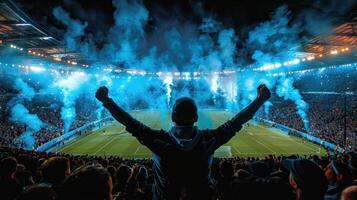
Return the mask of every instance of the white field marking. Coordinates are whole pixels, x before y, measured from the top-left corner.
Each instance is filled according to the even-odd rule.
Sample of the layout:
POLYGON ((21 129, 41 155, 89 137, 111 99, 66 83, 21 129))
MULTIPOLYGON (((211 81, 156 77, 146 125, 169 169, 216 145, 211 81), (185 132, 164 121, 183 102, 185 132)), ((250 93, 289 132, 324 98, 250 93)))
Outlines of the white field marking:
MULTIPOLYGON (((294 154, 307 155, 315 154, 317 152, 300 152, 284 153, 277 153, 279 152, 275 153, 275 154, 280 155, 292 155, 294 154)), ((238 154, 247 155, 257 155, 261 154, 265 155, 274 154, 272 153, 254 153, 251 152, 247 153, 240 153, 238 154)))
POLYGON ((232 146, 234 150, 235 150, 239 153, 237 154, 242 154, 236 146, 232 146))
MULTIPOLYGON (((318 150, 313 148, 298 142, 291 137, 293 136, 287 135, 282 134, 280 135, 287 136, 287 138, 295 143, 305 147, 313 151, 318 152, 316 151, 318 150)), ((260 126, 263 128, 264 128, 268 129, 273 130, 273 129, 269 127, 265 127, 259 124, 257 125, 260 126)), ((278 129, 277 129, 279 131, 283 131, 278 129)), ((274 133, 276 133, 275 131, 274 133)), ((301 139, 300 137, 299 139, 301 139)), ((310 142, 309 140, 308 142, 310 142)))
POLYGON ((114 137, 108 142, 95 152, 94 153, 93 155, 95 155, 102 150, 108 145, 112 142, 118 137, 116 136, 114 137))
MULTIPOLYGON (((114 137, 101 147, 101 148, 94 152, 94 156, 95 155, 102 150, 117 138, 119 138, 118 135, 115 135, 114 137)), ((124 128, 117 134, 119 134, 125 131, 125 128, 124 128)))
MULTIPOLYGON (((316 149, 315 149, 311 147, 309 147, 309 146, 302 143, 297 142, 296 140, 291 137, 293 136, 287 135, 287 138, 291 141, 299 145, 307 148, 311 150, 316 152, 318 150, 316 149)), ((302 138, 297 138, 300 139, 302 138)), ((308 142, 310 142, 309 140, 308 142)))
POLYGON ((126 131, 126 128, 124 126, 122 130, 118 132, 118 135, 126 131))
MULTIPOLYGON (((60 149, 57 150, 60 150, 61 152, 68 148, 74 146, 72 145, 76 144, 82 140, 83 139, 78 138, 80 137, 82 136, 80 136, 74 139, 69 143, 64 145, 64 147, 60 149)), ((86 135, 89 136, 91 135, 86 135)))
POLYGON ((136 154, 141 147, 140 145, 139 145, 134 153, 135 156, 136 154))
POLYGON ((56 150, 60 150, 61 152, 68 148, 72 146, 80 141, 78 138, 72 139, 75 140, 69 143, 70 144, 65 144, 63 148, 60 148, 60 147, 56 150))
POLYGON ((251 136, 255 135, 249 131, 247 131, 249 135, 253 135, 251 136))
MULTIPOLYGON (((298 145, 303 146, 311 150, 316 151, 318 150, 311 147, 308 146, 308 145, 301 143, 299 143, 295 140, 291 138, 290 137, 289 135, 288 139, 296 143, 296 144, 300 144, 298 145)), ((310 142, 309 140, 308 142, 310 142)))
MULTIPOLYGON (((257 140, 253 137, 251 137, 252 139, 263 146, 267 149, 274 153, 275 155, 276 152, 269 147, 263 143, 257 140)), ((249 131, 248 132, 249 134, 249 131)))
MULTIPOLYGON (((82 137, 80 136, 76 138, 68 144, 65 144, 63 148, 57 150, 63 151, 68 148, 74 146, 72 145, 76 144, 81 141, 84 137, 80 139, 79 137, 82 137)), ((85 135, 85 137, 89 137, 99 133, 98 131, 97 133, 93 133, 91 134, 85 135)), ((122 133, 123 131, 124 129, 125 131, 125 127, 123 127, 123 129, 118 133, 122 133)), ((102 129, 106 128, 104 127, 100 128, 102 129)), ((100 130, 99 128, 98 130, 100 130)))

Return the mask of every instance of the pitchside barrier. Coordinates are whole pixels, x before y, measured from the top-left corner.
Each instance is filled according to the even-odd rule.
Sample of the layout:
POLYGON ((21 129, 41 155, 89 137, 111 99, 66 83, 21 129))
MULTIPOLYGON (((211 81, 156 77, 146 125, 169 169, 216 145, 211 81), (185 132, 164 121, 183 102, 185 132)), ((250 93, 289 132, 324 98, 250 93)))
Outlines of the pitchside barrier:
POLYGON ((280 124, 264 119, 260 118, 258 118, 258 120, 271 127, 273 127, 277 128, 281 130, 283 134, 295 136, 303 138, 308 140, 314 143, 322 146, 326 148, 334 151, 336 150, 341 153, 342 151, 343 153, 343 148, 337 146, 333 144, 323 140, 310 134, 299 131, 280 124))
POLYGON ((42 152, 47 152, 45 153, 51 152, 55 149, 68 143, 80 136, 88 133, 107 124, 109 122, 113 121, 113 118, 109 117, 89 123, 81 127, 74 130, 68 132, 60 136, 55 138, 44 144, 38 147, 36 150, 42 152))

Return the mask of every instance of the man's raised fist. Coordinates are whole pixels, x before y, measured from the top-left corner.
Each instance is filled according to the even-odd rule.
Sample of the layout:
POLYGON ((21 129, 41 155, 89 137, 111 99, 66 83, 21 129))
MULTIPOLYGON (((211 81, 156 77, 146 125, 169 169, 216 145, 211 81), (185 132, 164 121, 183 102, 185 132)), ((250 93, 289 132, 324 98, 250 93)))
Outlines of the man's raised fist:
POLYGON ((96 98, 100 101, 103 102, 110 97, 108 95, 109 92, 107 87, 103 86, 99 88, 98 89, 96 92, 96 96, 95 94, 96 98))
POLYGON ((258 98, 259 98, 264 101, 268 100, 271 96, 271 92, 270 91, 266 86, 265 84, 260 84, 262 85, 259 85, 257 89, 258 91, 258 98))

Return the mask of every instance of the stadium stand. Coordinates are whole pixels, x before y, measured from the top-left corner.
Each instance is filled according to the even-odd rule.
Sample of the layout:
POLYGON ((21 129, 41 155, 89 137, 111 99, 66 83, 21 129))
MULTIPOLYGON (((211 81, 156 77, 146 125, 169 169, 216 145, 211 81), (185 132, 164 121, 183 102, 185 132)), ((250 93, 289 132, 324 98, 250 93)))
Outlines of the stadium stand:
MULTIPOLYGON (((152 159, 132 159, 110 155, 104 156, 68 154, 54 152, 39 152, 37 148, 64 135, 64 123, 60 113, 64 103, 55 95, 48 93, 42 93, 40 84, 30 78, 31 66, 25 63, 35 62, 35 71, 41 69, 40 63, 48 66, 46 73, 54 72, 60 76, 75 73, 72 69, 91 70, 92 58, 68 47, 63 36, 52 33, 46 24, 40 24, 31 19, 21 8, 29 7, 36 10, 36 5, 19 6, 23 1, 2 0, 0 4, 0 50, 9 51, 15 59, 11 60, 1 54, 0 64, 0 200, 73 200, 77 199, 94 200, 135 200, 152 199, 155 176, 152 159), (20 137, 29 127, 11 121, 11 109, 8 105, 20 93, 12 84, 15 76, 7 74, 11 69, 26 77, 26 81, 37 93, 31 101, 21 101, 31 113, 35 113, 45 125, 34 134, 35 144, 32 150, 25 150, 25 143, 20 137), (46 99, 37 97, 46 94, 46 99)), ((273 122, 311 135, 341 147, 342 151, 327 149, 327 155, 294 155, 266 154, 262 156, 218 158, 214 157, 209 173, 209 199, 216 200, 246 199, 253 200, 263 199, 284 200, 350 200, 357 199, 357 100, 356 90, 357 60, 356 54, 357 42, 356 38, 357 12, 344 16, 342 23, 337 23, 326 33, 305 38, 301 50, 301 70, 291 66, 281 76, 291 75, 295 77, 294 87, 301 89, 302 98, 310 105, 307 113, 310 124, 310 130, 306 130, 303 121, 296 111, 296 104, 273 95, 271 99, 272 105, 268 114, 262 109, 256 114, 257 120, 269 120, 273 122), (323 72, 328 68, 337 71, 336 67, 343 68, 348 65, 353 72, 323 73, 305 73, 319 71, 323 72), (336 84, 328 84, 331 80, 336 84), (320 76, 317 81, 314 76, 320 76)), ((92 111, 98 109, 98 102, 93 101, 94 97, 79 96, 74 107, 77 116, 68 131, 75 130, 110 116, 106 110, 100 117, 92 111)), ((193 94, 197 88, 185 85, 186 77, 177 71, 170 73, 179 73, 182 79, 170 89, 170 83, 149 90, 157 96, 166 98, 166 88, 168 85, 172 99, 176 99, 175 91, 186 91, 193 94)), ((112 77, 129 76, 128 81, 136 75, 141 76, 143 71, 127 69, 122 63, 114 62, 115 68, 103 68, 99 73, 109 70, 112 77)), ((225 91, 216 87, 216 95, 208 94, 210 100, 206 102, 208 108, 228 110, 225 91)), ((130 110, 143 110, 151 108, 144 100, 138 98, 132 101, 130 98, 124 107, 130 110)), ((192 188, 182 188, 178 200, 190 200, 189 194, 192 188)), ((147 29, 155 31, 157 23, 153 17, 147 29)), ((201 93, 210 93, 211 85, 205 84, 201 93)), ((278 71, 266 71, 267 78, 277 75, 278 71)), ((161 78, 157 73, 148 71, 146 75, 161 78)), ((226 70, 214 73, 229 77, 226 70)), ((245 68, 236 67, 237 73, 244 72, 245 68)), ((193 78, 198 78, 197 72, 190 72, 193 78)), ((201 39, 209 35, 219 35, 211 31, 201 39)), ((80 36, 81 42, 87 42, 87 38, 80 36)), ((93 26, 84 22, 84 28, 93 26)), ((299 4, 298 7, 304 7, 309 4, 299 4)), ((171 106, 169 96, 167 108, 171 106)), ((100 40, 100 47, 106 42, 100 40)), ((66 0, 67 5, 74 2, 66 0)))

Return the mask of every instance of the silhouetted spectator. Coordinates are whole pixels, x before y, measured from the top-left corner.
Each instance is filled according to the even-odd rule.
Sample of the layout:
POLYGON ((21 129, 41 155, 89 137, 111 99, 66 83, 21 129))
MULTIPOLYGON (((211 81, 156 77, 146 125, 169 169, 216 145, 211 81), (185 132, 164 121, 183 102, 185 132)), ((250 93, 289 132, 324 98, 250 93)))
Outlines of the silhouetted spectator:
POLYGON ((107 167, 107 169, 111 176, 113 184, 113 186, 116 185, 117 179, 116 181, 116 176, 117 170, 114 166, 110 165, 107 167))
POLYGON ((42 184, 35 184, 37 185, 33 185, 25 189, 16 199, 17 200, 56 200, 57 198, 57 196, 55 192, 51 187, 50 185, 42 184))
POLYGON ((17 184, 13 177, 13 175, 16 170, 17 164, 18 166, 17 160, 13 157, 6 157, 8 158, 3 158, 0 163, 0 191, 1 199, 4 200, 9 200, 13 199, 19 194, 21 190, 21 186, 17 184))
MULTIPOLYGON (((136 120, 116 104, 108 95, 108 89, 105 87, 100 87, 96 93, 96 98, 102 102, 116 120, 124 125, 127 131, 137 138, 141 143, 149 148, 153 153, 153 164, 154 180, 153 199, 179 199, 182 190, 184 189, 188 199, 209 199, 210 187, 211 180, 210 175, 210 171, 213 155, 216 149, 227 142, 241 129, 243 124, 250 120, 258 110, 271 96, 269 89, 264 85, 260 85, 257 89, 257 98, 249 105, 230 120, 217 128, 212 130, 200 130, 193 124, 198 121, 197 107, 194 101, 189 98, 181 98, 176 101, 173 107, 172 115, 172 119, 174 126, 167 132, 163 130, 154 130, 136 120)), ((129 189, 132 189, 132 184, 129 189)))
POLYGON ((216 184, 217 190, 217 197, 220 199, 231 199, 233 198, 232 193, 232 185, 234 170, 232 163, 228 161, 222 161, 220 165, 220 175, 221 175, 217 181, 217 186, 216 184))
POLYGON ((263 199, 282 200, 295 200, 295 197, 292 189, 288 182, 282 178, 278 176, 272 176, 267 179, 262 186, 261 185, 262 191, 260 195, 259 194, 257 199, 263 199))
POLYGON ((325 200, 336 200, 340 199, 340 198, 342 191, 352 183, 351 175, 348 167, 346 164, 336 161, 331 161, 327 166, 325 170, 325 176, 328 182, 328 189, 325 196, 325 200))
POLYGON ((124 198, 126 192, 127 182, 129 178, 131 175, 132 171, 130 167, 126 165, 122 164, 123 165, 120 165, 117 171, 117 175, 116 180, 117 178, 116 184, 114 187, 113 192, 118 194, 121 198, 124 198))
POLYGON ((112 191, 113 186, 111 177, 108 171, 104 168, 100 166, 85 166, 77 169, 68 177, 66 179, 59 189, 58 195, 60 200, 76 200, 80 199, 91 200, 113 200, 112 191))
POLYGON ((42 166, 43 182, 49 184, 55 189, 63 182, 66 177, 70 175, 70 164, 68 158, 62 157, 51 157, 42 164, 42 166))
POLYGON ((348 187, 343 191, 341 196, 341 200, 356 200, 357 198, 357 186, 352 186, 348 187))
POLYGON ((296 200, 322 200, 327 189, 327 182, 324 175, 324 172, 317 164, 310 160, 304 159, 286 159, 282 161, 282 167, 287 170, 288 170, 290 174, 289 178, 290 184, 294 190, 296 195, 296 200))
POLYGON ((15 171, 13 176, 16 183, 22 188, 23 188, 29 185, 34 184, 34 181, 33 181, 31 172, 27 170, 25 166, 21 164, 17 165, 16 171, 15 171))

